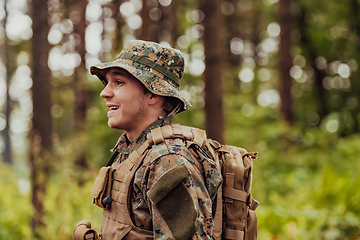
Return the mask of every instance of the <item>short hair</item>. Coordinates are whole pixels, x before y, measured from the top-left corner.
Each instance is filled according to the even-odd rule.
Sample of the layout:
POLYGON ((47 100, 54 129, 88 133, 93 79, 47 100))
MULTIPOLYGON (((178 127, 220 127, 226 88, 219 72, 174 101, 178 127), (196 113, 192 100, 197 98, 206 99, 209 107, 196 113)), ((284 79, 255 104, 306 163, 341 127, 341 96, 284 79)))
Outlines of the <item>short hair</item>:
POLYGON ((177 98, 173 97, 164 96, 164 100, 162 106, 163 109, 167 116, 168 115, 173 111, 180 103, 181 105, 181 101, 177 98))
MULTIPOLYGON (((160 95, 161 96, 165 99, 164 100, 162 106, 161 106, 163 110, 166 114, 167 115, 169 115, 178 105, 182 103, 178 98, 168 96, 164 96, 160 95)), ((145 85, 142 84, 143 88, 144 94, 147 94, 149 92, 151 93, 145 86, 145 85)), ((152 93, 154 94, 155 94, 157 93, 152 93)), ((158 95, 160 94, 157 94, 158 95)))

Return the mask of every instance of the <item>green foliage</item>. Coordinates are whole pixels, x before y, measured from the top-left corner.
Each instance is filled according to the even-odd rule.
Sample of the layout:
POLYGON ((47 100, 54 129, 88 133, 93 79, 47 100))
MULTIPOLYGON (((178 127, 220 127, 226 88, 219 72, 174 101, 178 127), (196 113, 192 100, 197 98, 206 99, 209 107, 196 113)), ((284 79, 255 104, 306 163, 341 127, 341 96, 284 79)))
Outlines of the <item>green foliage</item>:
MULTIPOLYGON (((325 127, 309 128, 288 125, 279 118, 277 108, 261 107, 255 104, 251 94, 235 94, 227 94, 225 99, 226 129, 226 139, 229 144, 244 147, 249 151, 259 151, 259 159, 254 160, 254 183, 252 191, 254 198, 261 202, 256 211, 259 219, 259 239, 319 239, 334 240, 359 238, 360 230, 360 196, 358 189, 360 182, 360 163, 356 160, 360 154, 360 135, 353 135, 342 139, 335 133, 329 133, 325 127), (254 107, 252 116, 246 117, 242 108, 245 103, 250 103, 254 107)), ((90 113, 90 120, 84 132, 62 141, 55 141, 55 148, 52 165, 54 169, 47 184, 47 194, 44 201, 46 212, 45 222, 46 226, 41 233, 39 239, 67 239, 71 239, 72 232, 78 221, 88 218, 99 231, 101 224, 101 209, 91 203, 91 195, 92 185, 101 165, 105 164, 111 154, 106 151, 113 145, 120 133, 107 127, 106 111, 100 100, 95 102, 90 113), (88 165, 80 167, 74 164, 74 159, 82 151, 86 155, 88 165)), ((0 239, 33 239, 30 226, 32 211, 30 190, 24 193, 24 183, 28 181, 15 170, 3 164, 0 169, 0 187, 5 197, 0 198, 0 239)), ((202 107, 195 104, 193 109, 175 116, 175 121, 184 124, 204 128, 202 107)))
MULTIPOLYGON (((228 96, 228 110, 227 139, 230 144, 244 147, 251 151, 259 151, 259 158, 254 161, 254 183, 252 191, 254 198, 260 201, 260 205, 257 210, 259 221, 259 239, 358 239, 360 235, 359 223, 360 219, 359 208, 360 197, 358 193, 360 165, 356 160, 360 152, 359 146, 360 139, 358 135, 346 138, 338 138, 335 133, 330 133, 324 128, 311 128, 303 131, 295 126, 291 127, 277 118, 273 113, 274 109, 268 108, 256 107, 253 115, 247 118, 238 112, 242 103, 241 99, 237 102, 233 101, 233 96, 228 96)), ((248 101, 244 95, 243 102, 248 101)))
POLYGON ((98 166, 90 166, 87 170, 74 166, 69 154, 63 158, 58 157, 54 157, 56 166, 47 184, 47 191, 44 202, 46 212, 44 221, 45 227, 40 230, 38 236, 33 236, 30 225, 32 216, 31 195, 31 189, 28 189, 29 185, 28 180, 18 175, 16 169, 11 169, 8 165, 2 164, 0 170, 0 187, 2 191, 2 197, 0 199, 0 239, 8 240, 27 239, 43 239, 64 240, 72 239, 72 233, 77 223, 81 220, 85 219, 90 220, 94 228, 100 230, 102 216, 101 209, 92 204, 91 194, 93 182, 97 174, 98 170, 98 166))
MULTIPOLYGON (((291 127, 282 122, 272 113, 274 109, 260 107, 256 107, 254 113, 251 117, 243 116, 238 109, 240 103, 228 104, 227 115, 227 140, 230 144, 244 147, 251 151, 259 151, 259 158, 254 161, 254 183, 252 191, 254 198, 260 201, 260 205, 256 211, 259 219, 259 239, 305 239, 324 239, 329 240, 358 239, 360 232, 360 195, 358 188, 360 181, 360 163, 356 160, 360 154, 360 136, 356 135, 345 138, 339 138, 334 134, 330 134, 320 128, 312 128, 303 132, 295 126, 291 127)), ((91 203, 91 195, 92 185, 99 169, 99 164, 103 164, 107 159, 101 159, 101 163, 94 162, 85 169, 73 165, 74 149, 74 141, 57 143, 54 159, 54 170, 49 180, 45 202, 46 216, 45 220, 46 226, 39 239, 64 239, 71 239, 72 232, 78 221, 88 218, 99 231, 101 224, 101 209, 91 203)), ((21 183, 24 179, 6 165, 2 165, 0 169, 1 173, 0 187, 6 195, 0 199, 0 239, 32 239, 30 224, 32 209, 30 201, 30 192, 21 193, 20 189, 21 183)), ((177 122, 183 122, 192 123, 190 115, 184 113, 177 116, 177 122)), ((202 114, 200 109, 194 109, 196 114, 202 114)), ((230 95, 228 99, 232 103, 230 95)))
MULTIPOLYGON (((245 148, 249 151, 259 151, 259 159, 254 161, 254 183, 252 191, 254 198, 261 202, 256 211, 259 219, 259 240, 316 239, 333 240, 360 239, 360 212, 359 173, 360 137, 355 125, 360 126, 359 103, 360 86, 358 65, 350 74, 351 87, 344 89, 334 87, 325 89, 325 106, 320 102, 314 77, 317 57, 324 57, 327 66, 319 70, 324 76, 333 79, 339 75, 330 66, 336 61, 349 64, 355 59, 359 64, 359 33, 357 29, 359 22, 356 7, 360 2, 356 0, 345 1, 305 0, 293 2, 294 25, 293 30, 293 56, 303 56, 305 60, 302 70, 308 75, 305 81, 293 81, 292 91, 296 122, 292 127, 282 120, 278 106, 262 107, 257 103, 257 96, 263 90, 279 89, 279 73, 277 67, 277 51, 266 53, 264 64, 259 64, 259 43, 268 37, 267 28, 270 23, 278 21, 277 2, 272 0, 252 1, 251 0, 233 1, 239 13, 239 37, 247 43, 246 52, 255 50, 254 54, 242 54, 239 58, 254 57, 255 62, 253 82, 239 82, 238 74, 243 64, 234 66, 224 61, 224 101, 226 125, 225 138, 227 143, 245 148), (331 119, 337 119, 339 130, 330 134, 326 125, 331 119), (269 79, 261 80, 258 73, 265 68, 270 74, 269 79), (320 116, 320 109, 328 110, 324 116, 320 116)), ((46 226, 36 238, 32 235, 30 223, 33 215, 30 185, 25 164, 19 162, 12 168, 4 164, 0 166, 0 188, 2 192, 0 199, 0 239, 8 240, 27 239, 71 239, 72 232, 78 221, 88 218, 99 231, 101 222, 101 209, 91 203, 92 184, 101 166, 105 164, 111 155, 109 151, 122 132, 111 129, 106 125, 107 119, 105 101, 99 97, 102 85, 95 77, 87 75, 90 93, 87 121, 82 132, 73 133, 74 95, 73 76, 53 72, 52 85, 52 109, 55 147, 50 178, 47 184, 47 194, 44 201, 46 211, 45 222, 46 226), (75 165, 75 160, 81 154, 86 160, 85 166, 75 165)), ((203 106, 203 80, 201 76, 193 76, 187 71, 184 76, 181 89, 189 93, 193 109, 175 116, 175 122, 205 129, 205 120, 203 106)), ((188 38, 189 46, 181 49, 191 63, 193 50, 202 50, 201 39, 189 38, 190 30, 196 23, 201 25, 197 1, 185 0, 177 4, 179 35, 188 38)), ((10 52, 26 51, 24 44, 11 46, 10 52)), ((16 66, 10 65, 10 72, 14 72, 16 66)), ((320 88, 325 88, 321 78, 320 88)), ((228 42, 223 41, 229 51, 228 42)), ((230 35, 227 28, 223 33, 230 35)))
POLYGON ((72 239, 72 233, 77 223, 81 220, 86 219, 90 221, 93 227, 99 230, 101 225, 101 221, 102 217, 100 208, 92 204, 91 194, 93 182, 96 176, 98 169, 96 167, 85 170, 72 166, 71 162, 65 160, 59 167, 49 182, 47 195, 45 203, 46 212, 47 212, 45 221, 46 221, 47 226, 44 232, 44 236, 55 236, 50 239, 72 239))
POLYGON ((0 176, 1 174, 0 183, 1 194, 0 201, 0 239, 9 240, 26 239, 30 239, 31 234, 31 230, 29 225, 32 212, 30 197, 29 193, 21 193, 19 189, 26 180, 22 178, 18 175, 16 171, 12 170, 9 166, 5 164, 1 164, 0 169, 0 176))

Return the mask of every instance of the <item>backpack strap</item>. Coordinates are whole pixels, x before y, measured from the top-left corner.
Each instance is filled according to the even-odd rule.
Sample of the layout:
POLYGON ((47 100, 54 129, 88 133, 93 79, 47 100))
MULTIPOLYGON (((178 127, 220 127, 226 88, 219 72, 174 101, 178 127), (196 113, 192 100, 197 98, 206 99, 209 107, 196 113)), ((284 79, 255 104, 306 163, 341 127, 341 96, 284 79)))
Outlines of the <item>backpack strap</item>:
POLYGON ((179 138, 194 142, 195 143, 201 147, 205 145, 206 137, 206 132, 203 130, 191 127, 183 126, 179 124, 168 124, 170 125, 165 125, 161 127, 153 129, 148 133, 147 138, 150 146, 154 144, 156 145, 157 144, 162 142, 166 139, 179 138))
MULTIPOLYGON (((213 217, 214 227, 213 234, 214 234, 213 238, 214 240, 218 240, 222 239, 223 227, 223 184, 221 184, 218 189, 217 193, 216 198, 213 204, 213 217)), ((217 150, 221 148, 221 144, 218 142, 214 140, 210 139, 206 139, 206 143, 205 144, 204 149, 209 156, 215 161, 216 165, 220 167, 221 166, 219 158, 219 156, 216 152, 217 150)))

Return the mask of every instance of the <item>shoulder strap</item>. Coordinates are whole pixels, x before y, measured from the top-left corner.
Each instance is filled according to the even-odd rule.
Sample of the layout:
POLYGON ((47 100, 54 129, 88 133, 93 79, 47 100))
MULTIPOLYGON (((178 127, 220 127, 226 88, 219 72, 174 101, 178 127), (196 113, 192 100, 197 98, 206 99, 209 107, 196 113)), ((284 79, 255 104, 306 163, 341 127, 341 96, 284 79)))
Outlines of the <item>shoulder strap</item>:
MULTIPOLYGON (((129 167, 130 169, 131 165, 135 165, 140 157, 145 151, 148 147, 152 145, 151 143, 150 145, 148 140, 146 140, 138 149, 133 151, 126 160, 128 162, 127 164, 129 167)), ((113 154, 106 165, 106 167, 111 166, 114 161, 119 154, 120 153, 116 150, 115 149, 113 154)))
POLYGON ((170 124, 158 128, 152 129, 149 134, 148 132, 147 138, 150 146, 154 144, 162 143, 165 139, 180 138, 191 141, 197 144, 201 147, 205 145, 206 141, 206 132, 203 130, 191 127, 183 126, 179 124, 170 124))

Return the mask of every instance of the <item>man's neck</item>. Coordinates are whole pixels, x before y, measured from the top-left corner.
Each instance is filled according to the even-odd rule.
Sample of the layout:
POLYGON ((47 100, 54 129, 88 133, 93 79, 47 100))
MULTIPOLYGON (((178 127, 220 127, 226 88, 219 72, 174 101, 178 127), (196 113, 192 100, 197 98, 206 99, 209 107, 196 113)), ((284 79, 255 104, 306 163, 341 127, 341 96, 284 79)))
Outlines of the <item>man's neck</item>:
POLYGON ((133 130, 126 131, 127 136, 130 142, 131 142, 135 141, 146 128, 154 122, 158 120, 157 118, 150 118, 144 121, 140 124, 138 125, 136 129, 131 129, 133 130))
MULTIPOLYGON (((132 142, 136 140, 141 134, 144 131, 149 127, 154 129, 155 125, 162 124, 164 123, 155 123, 160 120, 162 120, 158 118, 153 121, 149 121, 145 124, 140 125, 143 126, 138 128, 137 127, 137 131, 126 131, 126 134, 129 141, 132 142), (154 125, 153 127, 150 125, 154 125)), ((161 118, 166 122, 171 123, 173 120, 172 116, 168 116, 170 117, 161 118)))

